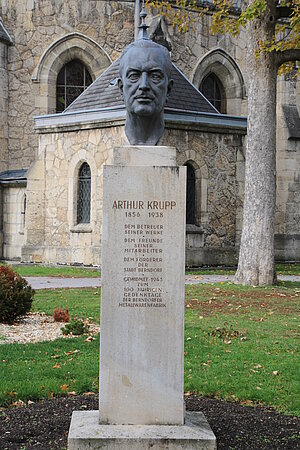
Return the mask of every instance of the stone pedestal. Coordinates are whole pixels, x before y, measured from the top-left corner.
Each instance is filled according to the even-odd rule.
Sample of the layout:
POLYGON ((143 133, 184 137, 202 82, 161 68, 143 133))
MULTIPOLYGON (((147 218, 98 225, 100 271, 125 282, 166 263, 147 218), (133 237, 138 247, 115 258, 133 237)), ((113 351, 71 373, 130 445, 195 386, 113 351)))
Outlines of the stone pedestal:
POLYGON ((146 450, 150 449, 155 450, 216 450, 216 439, 202 412, 187 412, 186 415, 185 425, 181 426, 153 425, 100 425, 98 419, 99 414, 98 411, 77 411, 73 413, 71 425, 69 433, 69 450, 146 450))
POLYGON ((166 449, 215 449, 215 437, 202 415, 189 414, 185 417, 183 394, 184 385, 184 292, 185 236, 185 212, 186 168, 176 166, 176 149, 167 147, 127 147, 114 149, 114 166, 105 166, 103 170, 102 278, 100 354, 100 400, 98 421, 94 412, 74 412, 69 435, 69 449, 166 449))

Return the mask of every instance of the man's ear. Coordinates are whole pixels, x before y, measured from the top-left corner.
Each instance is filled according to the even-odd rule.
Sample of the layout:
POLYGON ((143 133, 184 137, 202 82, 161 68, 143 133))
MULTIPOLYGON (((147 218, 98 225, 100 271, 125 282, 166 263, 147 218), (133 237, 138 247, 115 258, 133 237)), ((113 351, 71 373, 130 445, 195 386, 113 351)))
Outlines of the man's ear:
POLYGON ((123 82, 121 78, 118 78, 117 80, 117 84, 122 97, 123 99, 123 82))
POLYGON ((168 82, 167 92, 167 96, 169 96, 170 93, 174 84, 174 80, 172 79, 171 78, 168 82))

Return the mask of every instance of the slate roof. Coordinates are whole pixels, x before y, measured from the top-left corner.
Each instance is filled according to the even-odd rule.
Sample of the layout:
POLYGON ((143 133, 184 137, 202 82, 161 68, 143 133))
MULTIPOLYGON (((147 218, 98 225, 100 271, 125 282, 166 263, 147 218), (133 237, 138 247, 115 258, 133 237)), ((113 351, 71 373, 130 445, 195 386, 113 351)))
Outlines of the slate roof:
POLYGON ((300 118, 297 106, 293 105, 284 105, 282 106, 285 120, 288 130, 289 135, 289 139, 300 139, 300 118))
MULTIPOLYGON (((124 106, 123 100, 121 98, 118 87, 115 82, 119 75, 119 59, 117 59, 65 110, 62 114, 71 112, 75 112, 117 107, 124 106)), ((200 112, 219 113, 210 103, 173 63, 172 74, 174 81, 174 85, 166 105, 165 111, 172 112, 172 110, 191 111, 200 112)))
POLYGON ((11 44, 12 42, 12 40, 9 34, 5 28, 2 22, 1 17, 0 19, 0 41, 5 42, 11 44))
POLYGON ((0 173, 0 184, 20 183, 25 183, 27 180, 26 173, 27 175, 27 169, 21 169, 17 170, 8 170, 0 173))

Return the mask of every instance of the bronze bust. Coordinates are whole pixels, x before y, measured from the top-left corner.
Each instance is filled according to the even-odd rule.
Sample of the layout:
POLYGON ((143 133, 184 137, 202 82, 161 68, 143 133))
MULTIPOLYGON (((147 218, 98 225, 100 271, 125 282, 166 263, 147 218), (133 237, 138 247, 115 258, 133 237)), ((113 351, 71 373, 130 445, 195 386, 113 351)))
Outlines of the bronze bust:
POLYGON ((164 129, 164 124, 163 109, 173 84, 171 77, 172 63, 168 50, 164 47, 153 42, 148 38, 143 37, 129 45, 123 52, 120 59, 120 77, 118 80, 118 85, 124 100, 126 108, 126 114, 125 133, 131 145, 156 145, 163 133, 164 129))

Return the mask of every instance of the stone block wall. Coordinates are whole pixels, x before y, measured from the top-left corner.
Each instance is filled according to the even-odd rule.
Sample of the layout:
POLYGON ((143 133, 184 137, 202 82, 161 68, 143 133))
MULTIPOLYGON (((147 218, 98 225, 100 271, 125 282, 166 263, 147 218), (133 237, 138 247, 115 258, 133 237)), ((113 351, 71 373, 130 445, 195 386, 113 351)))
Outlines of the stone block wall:
POLYGON ((202 131, 172 129, 168 127, 163 138, 163 143, 177 147, 177 159, 179 166, 188 162, 192 164, 195 170, 196 182, 198 178, 200 185, 198 189, 196 184, 196 222, 194 226, 187 225, 186 251, 186 265, 221 264, 236 264, 236 250, 237 206, 241 203, 241 199, 237 194, 237 158, 243 147, 242 136, 238 134, 213 133, 202 131))
MULTIPOLYGON (((102 187, 102 165, 111 163, 113 147, 127 144, 123 126, 113 126, 109 128, 83 129, 77 131, 40 134, 39 160, 27 175, 28 206, 26 213, 26 242, 22 252, 22 260, 35 262, 101 265, 102 187), (87 162, 91 170, 91 220, 89 224, 76 224, 76 191, 78 171, 82 162, 87 162)), ((161 145, 175 145, 178 150, 177 158, 179 166, 193 160, 199 180, 199 194, 197 198, 198 223, 188 235, 187 261, 189 265, 231 263, 235 263, 236 217, 236 169, 237 153, 241 150, 242 141, 239 135, 175 129, 167 128, 161 145)), ((113 229, 111 235, 113 240, 113 229)))
MULTIPOLYGON (((41 71, 41 77, 37 78, 37 72, 49 51, 57 61, 57 71, 63 62, 53 45, 73 32, 85 37, 76 44, 80 52, 72 55, 65 47, 65 60, 90 51, 90 63, 96 77, 103 63, 96 60, 101 52, 113 61, 133 38, 134 1, 50 0, 0 0, 0 13, 5 26, 13 39, 13 45, 8 47, 0 42, 0 97, 0 170, 28 168, 35 174, 30 180, 30 197, 39 204, 44 205, 46 193, 43 182, 47 170, 44 157, 38 154, 38 136, 34 130, 33 116, 55 112, 54 106, 56 73, 50 71, 49 80, 41 71), (91 44, 86 44, 85 40, 90 40, 91 44)), ((172 59, 188 78, 198 83, 201 65, 206 57, 217 50, 225 51, 236 64, 242 77, 225 72, 226 59, 216 59, 214 63, 220 77, 226 81, 228 113, 247 115, 247 85, 245 61, 245 36, 243 32, 238 38, 227 35, 213 36, 209 31, 211 16, 195 16, 194 28, 185 34, 180 34, 176 28, 168 27, 169 38, 172 44, 172 59)), ((300 84, 278 80, 278 132, 277 141, 278 195, 276 217, 276 232, 277 258, 299 259, 299 237, 300 233, 299 216, 299 142, 288 140, 286 125, 282 116, 281 104, 297 104, 300 110, 300 84)), ((232 255, 232 232, 229 225, 219 219, 220 212, 216 206, 216 213, 209 209, 210 204, 201 193, 205 192, 213 198, 215 189, 231 183, 231 175, 227 176, 221 171, 216 184, 214 169, 208 165, 198 166, 198 192, 201 199, 201 231, 193 229, 187 237, 187 248, 199 250, 193 252, 199 256, 199 261, 205 259, 204 250, 209 245, 223 249, 217 255, 229 249, 232 255), (206 225, 211 218, 218 226, 217 234, 206 225), (206 179, 203 173, 206 169, 209 174, 206 179), (228 237, 221 236, 225 230, 228 237)), ((40 246, 46 235, 49 242, 56 242, 50 239, 44 226, 50 226, 44 214, 38 218, 34 212, 32 228, 28 228, 28 241, 30 245, 23 251, 27 259, 39 260, 44 252, 40 246), (40 249, 30 254, 29 247, 40 249)), ((242 207, 244 155, 239 149, 236 156, 235 209, 235 242, 239 245, 242 207)), ((91 243, 91 233, 81 233, 80 237, 87 248, 91 243)), ((79 236, 76 230, 67 238, 74 243, 79 236)), ((68 253, 66 261, 81 259, 68 253)), ((148 15, 148 24, 153 16, 148 15)), ((204 145, 200 138, 200 147, 204 145)), ((53 260, 58 258, 52 255, 53 260)))
POLYGON ((277 134, 277 198, 275 220, 275 239, 276 259, 290 261, 300 261, 300 143, 299 139, 289 139, 289 132, 281 105, 293 105, 298 107, 298 112, 300 112, 300 97, 299 86, 296 81, 287 80, 282 76, 279 82, 278 96, 280 102, 277 111, 277 115, 278 125, 280 130, 277 134))
POLYGON ((0 12, 4 23, 13 40, 13 44, 8 51, 9 102, 8 109, 8 121, 9 133, 8 137, 9 155, 5 157, 9 169, 29 168, 30 164, 37 158, 38 138, 35 132, 33 117, 41 114, 54 113, 53 104, 50 109, 43 91, 44 87, 37 82, 33 82, 34 73, 45 51, 57 40, 70 33, 77 32, 86 36, 101 46, 111 59, 115 59, 121 52, 125 43, 129 43, 133 39, 134 31, 132 23, 134 12, 134 3, 130 1, 120 2, 116 1, 64 0, 21 0, 2 0, 0 12))
POLYGON ((25 226, 24 207, 24 197, 26 188, 17 186, 5 187, 2 189, 3 227, 3 258, 6 259, 12 260, 21 258, 21 250, 24 243, 24 230, 25 226))
POLYGON ((28 206, 26 214, 26 243, 22 252, 23 261, 73 264, 100 265, 101 261, 102 188, 102 166, 111 162, 113 146, 123 145, 126 141, 123 129, 113 127, 100 129, 80 130, 73 132, 44 134, 40 135, 39 160, 28 173, 28 206), (78 170, 83 162, 87 162, 91 170, 91 217, 90 224, 76 224, 77 182, 78 170))
POLYGON ((7 169, 8 157, 8 83, 7 60, 7 53, 8 51, 7 44, 0 42, 0 172, 1 172, 7 169))
POLYGON ((194 14, 193 19, 194 21, 192 29, 186 34, 178 33, 177 27, 173 28, 169 27, 170 36, 173 47, 172 56, 173 61, 196 86, 199 87, 199 76, 198 71, 204 59, 209 53, 220 49, 225 51, 236 63, 243 76, 243 80, 238 81, 242 84, 245 83, 244 92, 238 93, 239 86, 237 86, 238 82, 235 78, 233 73, 225 75, 224 66, 224 61, 221 60, 215 63, 215 68, 220 80, 224 74, 224 84, 226 84, 227 108, 227 113, 233 115, 247 115, 247 108, 246 85, 247 85, 245 61, 246 39, 243 29, 239 37, 233 37, 228 34, 222 35, 213 35, 210 31, 211 15, 204 15, 194 14))

